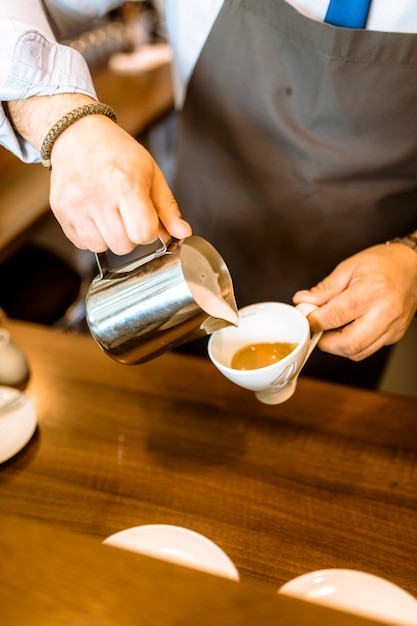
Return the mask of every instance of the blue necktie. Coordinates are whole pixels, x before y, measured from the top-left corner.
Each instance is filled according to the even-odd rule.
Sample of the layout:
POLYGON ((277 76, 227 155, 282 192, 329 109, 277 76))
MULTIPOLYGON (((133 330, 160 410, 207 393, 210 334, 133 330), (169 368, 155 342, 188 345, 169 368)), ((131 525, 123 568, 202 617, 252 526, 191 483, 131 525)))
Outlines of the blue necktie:
POLYGON ((371 0, 331 0, 326 14, 325 21, 330 24, 341 27, 357 29, 364 29, 367 21, 371 0))

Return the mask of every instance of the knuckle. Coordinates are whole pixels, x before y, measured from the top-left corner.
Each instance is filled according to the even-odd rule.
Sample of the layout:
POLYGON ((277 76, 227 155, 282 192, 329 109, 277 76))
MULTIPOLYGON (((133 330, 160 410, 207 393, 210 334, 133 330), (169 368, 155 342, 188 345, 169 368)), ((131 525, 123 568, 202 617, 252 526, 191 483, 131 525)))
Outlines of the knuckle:
POLYGON ((143 222, 145 223, 139 224, 135 229, 133 233, 131 228, 128 233, 133 248, 136 245, 143 245, 150 244, 156 241, 158 237, 158 226, 143 222))
POLYGON ((397 321, 401 324, 404 314, 404 308, 398 300, 395 300, 397 301, 391 303, 389 309, 390 317, 393 321, 397 321))
POLYGON ((347 358, 353 361, 357 362, 361 361, 365 358, 365 354, 366 346, 363 342, 357 341, 353 339, 349 339, 349 341, 345 342, 344 349, 344 353, 347 358))
POLYGON ((353 361, 360 361, 363 357, 361 356, 366 347, 364 343, 349 334, 348 335, 343 331, 331 331, 323 335, 323 339, 327 340, 327 344, 328 351, 353 361))
POLYGON ((121 256, 129 254, 135 247, 135 243, 130 243, 132 244, 115 244, 110 246, 111 249, 116 255, 121 256))
POLYGON ((328 312, 328 322, 331 328, 337 329, 343 327, 346 323, 346 311, 336 307, 328 312))

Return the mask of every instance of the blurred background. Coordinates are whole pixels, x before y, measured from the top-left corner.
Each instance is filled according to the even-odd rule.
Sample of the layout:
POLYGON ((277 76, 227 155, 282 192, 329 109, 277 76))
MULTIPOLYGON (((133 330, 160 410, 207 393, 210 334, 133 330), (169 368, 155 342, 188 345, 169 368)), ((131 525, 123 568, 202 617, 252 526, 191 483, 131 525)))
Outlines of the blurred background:
MULTIPOLYGON (((92 253, 78 250, 66 239, 49 208, 49 174, 40 164, 25 165, 0 146, 0 307, 9 317, 63 328, 70 332, 88 332, 84 312, 84 300, 86 291, 97 270, 95 257, 92 253)), ((146 0, 126 3, 100 20, 87 24, 82 30, 68 34, 63 42, 79 50, 91 68, 99 99, 113 107, 117 112, 120 124, 148 148, 162 168, 169 182, 173 171, 176 131, 176 116, 174 111, 170 69, 171 53, 166 39, 161 10, 161 2, 146 0)), ((415 319, 404 339, 394 347, 380 386, 381 390, 417 397, 417 320, 415 319)), ((121 261, 113 258, 115 264, 121 261)))

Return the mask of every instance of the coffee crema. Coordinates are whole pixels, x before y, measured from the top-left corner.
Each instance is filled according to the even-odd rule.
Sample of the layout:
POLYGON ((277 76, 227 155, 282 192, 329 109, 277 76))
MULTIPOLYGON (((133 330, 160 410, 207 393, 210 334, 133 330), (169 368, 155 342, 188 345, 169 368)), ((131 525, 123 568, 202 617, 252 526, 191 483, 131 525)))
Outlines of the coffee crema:
POLYGON ((257 343, 248 345, 241 348, 232 356, 231 368, 241 370, 250 370, 262 368, 273 364, 286 357, 297 347, 298 343, 282 342, 277 342, 271 343, 266 342, 262 343, 257 343))

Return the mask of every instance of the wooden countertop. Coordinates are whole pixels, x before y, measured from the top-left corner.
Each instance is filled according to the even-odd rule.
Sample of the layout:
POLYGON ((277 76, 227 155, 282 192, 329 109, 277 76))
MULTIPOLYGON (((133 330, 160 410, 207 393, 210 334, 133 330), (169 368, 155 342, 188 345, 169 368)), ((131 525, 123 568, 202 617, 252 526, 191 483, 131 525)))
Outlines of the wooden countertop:
MULTIPOLYGON (((6 256, 13 247, 35 222, 49 211, 49 184, 50 174, 39 164, 25 164, 3 148, 0 148, 0 260, 6 256)), ((97 70, 92 74, 99 99, 113 107, 117 114, 119 124, 133 136, 140 134, 149 124, 170 109, 173 103, 170 65, 164 65, 137 76, 119 76, 104 68, 97 70)))
POLYGON ((0 539, 3 567, 0 595, 2 614, 22 616, 15 624, 130 624, 141 616, 143 624, 212 624, 212 605, 218 624, 366 624, 354 618, 276 596, 278 586, 305 572, 327 568, 354 568, 387 578, 417 596, 417 481, 417 400, 301 378, 295 396, 284 404, 272 407, 259 403, 252 394, 226 381, 208 361, 172 352, 141 366, 124 366, 108 358, 89 336, 66 334, 60 331, 10 321, 6 323, 14 340, 28 356, 32 374, 26 392, 38 411, 38 431, 26 447, 16 456, 0 466, 1 530, 0 539), (188 527, 212 539, 229 555, 240 573, 241 583, 223 580, 100 545, 104 538, 125 528, 150 523, 165 523, 188 527), (90 616, 78 622, 72 612, 82 610, 90 616), (117 612, 125 612, 118 623, 117 612))
POLYGON ((283 626, 376 626, 376 622, 310 604, 272 593, 244 582, 239 583, 103 545, 89 537, 54 529, 38 522, 5 516, 0 513, 1 522, 0 547, 3 565, 0 592, 2 623, 8 626, 177 626, 181 625, 206 626, 260 626, 269 624, 283 626))

